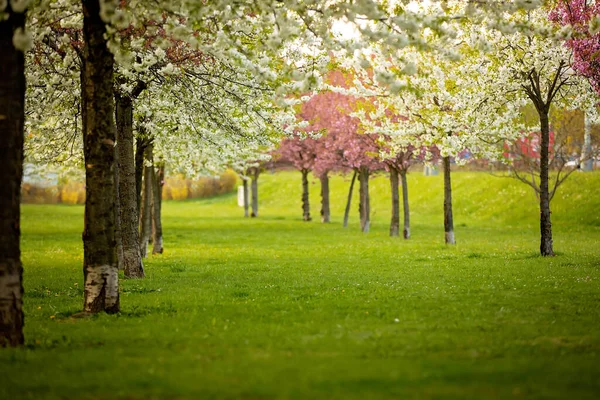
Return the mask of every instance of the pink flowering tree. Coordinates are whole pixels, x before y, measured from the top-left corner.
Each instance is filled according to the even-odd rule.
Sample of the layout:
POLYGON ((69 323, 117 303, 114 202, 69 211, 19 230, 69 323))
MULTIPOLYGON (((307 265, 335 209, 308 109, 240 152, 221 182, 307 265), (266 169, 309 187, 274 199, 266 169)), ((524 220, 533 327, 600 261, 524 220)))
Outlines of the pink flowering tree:
MULTIPOLYGON (((357 126, 357 120, 351 116, 353 99, 343 94, 327 91, 315 95, 303 105, 299 117, 309 123, 307 130, 319 132, 323 135, 316 142, 316 156, 313 173, 319 178, 321 185, 321 220, 325 223, 330 222, 329 190, 329 173, 335 170, 342 171, 347 170, 344 165, 342 156, 343 152, 339 147, 337 137, 344 132, 356 131, 357 126)), ((342 73, 334 71, 328 75, 328 80, 332 82, 340 79, 342 73)))
POLYGON ((317 139, 297 133, 292 137, 283 139, 277 151, 280 158, 291 163, 295 168, 301 172, 302 176, 302 199, 303 221, 311 221, 310 210, 309 195, 308 174, 313 170, 317 156, 316 150, 317 148, 317 139))
MULTIPOLYGON (((574 31, 572 37, 565 42, 566 46, 572 50, 573 57, 570 65, 574 71, 588 80, 595 91, 600 94, 600 3, 596 1, 592 2, 588 0, 561 0, 549 15, 551 20, 563 26, 571 26, 574 31)), ((583 151, 581 157, 581 170, 590 172, 593 168, 593 159, 590 115, 586 115, 583 151)))
POLYGON ((389 173, 392 196, 392 214, 390 226, 390 236, 399 236, 400 217, 399 206, 399 188, 398 182, 401 181, 402 185, 403 213, 403 235, 404 239, 410 239, 410 214, 408 196, 408 192, 407 173, 414 160, 414 147, 410 145, 401 150, 395 150, 390 157, 384 159, 383 164, 389 173))
MULTIPOLYGON (((379 159, 380 144, 378 135, 359 133, 358 130, 345 132, 337 136, 336 144, 341 151, 342 161, 344 166, 354 171, 359 180, 359 208, 361 231, 368 232, 370 228, 370 208, 369 179, 372 173, 382 169, 383 165, 379 159)), ((350 207, 351 196, 350 192, 346 209, 345 221, 347 221, 347 214, 350 207)))
POLYGON ((600 44, 600 28, 596 19, 600 16, 600 4, 596 1, 591 2, 588 0, 560 0, 555 8, 550 12, 549 17, 552 21, 556 22, 562 25, 570 25, 574 31, 573 37, 567 40, 565 45, 573 51, 572 69, 588 79, 596 91, 600 93, 600 44))

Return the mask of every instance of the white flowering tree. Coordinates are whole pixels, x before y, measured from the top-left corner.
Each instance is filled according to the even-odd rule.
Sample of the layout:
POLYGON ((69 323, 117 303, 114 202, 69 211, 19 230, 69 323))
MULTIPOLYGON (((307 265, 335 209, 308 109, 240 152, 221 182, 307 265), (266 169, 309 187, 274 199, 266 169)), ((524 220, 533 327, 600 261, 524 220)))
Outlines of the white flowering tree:
MULTIPOLYGON (((425 37, 431 32, 442 38, 450 36, 447 23, 458 18, 480 19, 484 9, 497 13, 520 7, 528 7, 537 2, 530 0, 517 0, 510 2, 471 2, 463 9, 448 8, 445 1, 431 1, 435 6, 425 11, 405 1, 380 2, 375 0, 352 2, 337 0, 327 2, 282 0, 250 1, 213 0, 209 1, 154 2, 103 0, 36 0, 31 5, 33 39, 47 40, 46 45, 54 51, 53 61, 45 62, 47 74, 32 79, 32 83, 51 82, 57 97, 50 103, 33 102, 35 113, 47 103, 56 114, 49 120, 48 130, 66 120, 76 127, 80 120, 83 137, 83 157, 86 174, 86 199, 84 245, 85 312, 115 312, 119 310, 118 283, 113 244, 115 240, 115 155, 116 134, 114 92, 116 81, 127 97, 134 97, 139 88, 137 76, 129 75, 132 71, 143 74, 153 72, 152 58, 161 58, 160 51, 139 52, 135 45, 136 32, 146 27, 149 20, 162 21, 166 35, 187 43, 193 50, 210 55, 210 59, 249 76, 262 87, 267 81, 282 89, 281 78, 290 78, 296 82, 295 89, 303 92, 317 84, 323 63, 315 63, 313 57, 303 57, 304 61, 298 62, 288 53, 283 57, 274 56, 291 43, 299 44, 313 55, 335 49, 348 54, 374 44, 389 51, 389 56, 395 65, 405 65, 405 58, 396 50, 410 47, 447 53, 443 40, 432 44, 425 37), (360 33, 354 41, 344 41, 330 33, 334 24, 344 20, 360 33), (77 71, 80 79, 80 100, 76 102, 76 84, 61 85, 63 81, 76 81, 77 71), (58 35, 51 21, 61 21, 60 29, 74 30, 58 35), (61 43, 68 47, 63 53, 52 47, 61 43), (132 29, 131 35, 120 35, 125 28, 132 29), (82 32, 76 35, 78 23, 82 32), (139 63, 141 71, 134 70, 139 63), (116 65, 125 68, 117 71, 116 65), (59 103, 65 106, 53 108, 59 103)), ((257 122, 255 107, 264 105, 263 101, 242 107, 246 97, 236 98, 236 92, 227 91, 229 96, 219 96, 215 90, 210 97, 197 99, 184 115, 204 110, 198 116, 204 120, 187 116, 189 124, 181 131, 201 133, 204 140, 215 139, 212 135, 226 133, 225 140, 248 133, 242 129, 257 122)), ((7 73, 2 76, 14 78, 14 82, 22 82, 20 54, 32 40, 22 28, 22 12, 30 2, 26 0, 0 1, 0 11, 8 15, 2 22, 3 55, 16 54, 15 64, 6 63, 7 73)), ((24 85, 10 86, 7 82, 0 101, 23 97, 24 85)), ((207 77, 195 69, 178 71, 183 76, 202 81, 207 77)), ((9 180, 20 182, 21 168, 3 170, 9 180)), ((23 106, 19 106, 9 121, 21 121, 23 106)), ((168 61, 160 70, 169 75, 176 66, 168 61)), ((7 224, 6 235, 18 241, 18 232, 11 232, 7 224)), ((254 85, 245 81, 236 86, 254 90, 254 85)), ((16 138, 22 124, 12 124, 16 138)), ((221 74, 222 79, 230 83, 228 74, 221 74)), ((34 135, 42 144, 45 138, 34 135)), ((6 221, 17 218, 13 213, 6 221)), ((281 97, 286 91, 276 90, 281 97)), ((19 138, 15 154, 19 154, 19 138)))
POLYGON ((521 21, 518 17, 535 23, 538 30, 528 35, 512 32, 502 34, 492 31, 482 32, 482 37, 490 46, 490 50, 480 63, 481 73, 475 76, 474 83, 478 87, 479 105, 469 117, 469 122, 475 132, 487 131, 489 135, 510 139, 515 137, 515 132, 525 136, 535 128, 526 126, 522 123, 515 124, 515 112, 522 110, 524 104, 529 104, 536 109, 539 134, 539 158, 535 163, 535 168, 529 169, 527 174, 521 174, 518 168, 512 168, 515 177, 533 188, 538 196, 540 211, 540 231, 541 235, 540 252, 542 256, 554 256, 552 233, 550 202, 560 184, 567 178, 572 171, 563 169, 565 162, 560 162, 554 172, 550 171, 552 154, 558 149, 552 147, 550 141, 550 113, 553 108, 589 107, 589 96, 585 96, 587 84, 571 70, 569 63, 570 52, 559 42, 567 33, 548 23, 546 10, 541 9, 513 16, 515 25, 521 21), (495 117, 504 122, 500 125, 491 121, 495 117), (512 129, 513 133, 506 131, 512 129))

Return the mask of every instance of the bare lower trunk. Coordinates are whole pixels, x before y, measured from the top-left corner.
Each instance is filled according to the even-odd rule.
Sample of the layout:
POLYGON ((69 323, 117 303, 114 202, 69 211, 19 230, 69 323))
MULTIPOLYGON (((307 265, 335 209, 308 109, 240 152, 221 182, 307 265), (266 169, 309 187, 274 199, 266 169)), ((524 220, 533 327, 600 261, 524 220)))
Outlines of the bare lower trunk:
POLYGON ((400 174, 402 185, 403 208, 404 224, 403 235, 404 239, 410 239, 410 213, 409 206, 408 187, 406 174, 406 170, 401 170, 400 174))
POLYGON ((0 177, 3 188, 0 194, 0 347, 19 346, 24 343, 23 327, 24 323, 24 316, 22 307, 23 295, 22 277, 23 271, 20 256, 20 193, 23 163, 23 141, 25 94, 24 54, 13 46, 13 32, 18 28, 24 28, 25 14, 17 14, 9 11, 11 6, 7 4, 7 18, 0 20, 0 52, 2 59, 0 63, 0 138, 0 177))
POLYGON ((347 199, 347 202, 344 214, 343 227, 347 227, 348 226, 349 214, 351 206, 351 203, 354 186, 356 179, 357 175, 357 171, 355 170, 352 177, 350 186, 347 199))
POLYGON ((84 249, 84 312, 93 313, 104 311, 110 313, 119 312, 118 271, 114 255, 115 239, 115 213, 114 206, 115 196, 114 167, 116 130, 114 118, 113 81, 114 62, 112 53, 108 50, 105 36, 106 30, 105 25, 100 16, 99 0, 83 0, 84 61, 82 68, 82 114, 84 138, 84 151, 86 171, 86 196, 83 239, 84 249))
POLYGON ((392 213, 390 227, 390 236, 394 237, 399 235, 399 199, 398 174, 398 170, 394 168, 390 168, 390 180, 392 200, 392 213))
POLYGON ((445 244, 456 244, 455 240, 453 220, 452 205, 451 171, 450 156, 445 156, 447 157, 443 157, 444 179, 444 218, 445 240, 445 244))
POLYGON ((124 276, 130 278, 142 278, 145 274, 140 250, 139 227, 139 218, 138 214, 135 172, 135 163, 133 149, 133 101, 128 97, 116 95, 117 146, 118 154, 119 186, 118 184, 120 211, 119 215, 121 236, 124 276))
POLYGON ((540 251, 542 256, 554 256, 553 247, 551 216, 549 186, 549 124, 547 111, 540 111, 541 137, 540 160, 540 226, 541 236, 540 251))
POLYGON ((303 220, 306 221, 311 221, 310 211, 309 196, 308 173, 310 172, 307 170, 302 170, 302 198, 303 220))
POLYGON ((368 233, 370 229, 370 207, 369 184, 369 177, 370 173, 368 167, 361 167, 359 170, 360 196, 360 207, 359 205, 360 215, 361 229, 363 233, 368 233))
POLYGON ((143 132, 136 138, 135 157, 135 184, 137 208, 137 215, 141 216, 142 196, 143 175, 144 169, 144 155, 146 147, 148 146, 150 142, 147 138, 141 136, 143 132))
POLYGON ((114 200, 115 204, 114 210, 115 214, 114 221, 115 219, 115 241, 116 245, 114 249, 115 253, 114 257, 116 261, 118 270, 123 270, 124 266, 124 252, 122 238, 121 218, 120 216, 121 212, 120 199, 119 197, 120 193, 120 179, 119 156, 119 150, 117 145, 114 149, 115 153, 114 172, 115 198, 114 200))
POLYGON ((251 183, 252 205, 252 210, 251 217, 258 217, 258 179, 260 172, 259 168, 258 167, 253 169, 251 176, 251 183))
POLYGON ((249 198, 248 179, 245 177, 242 178, 243 182, 243 192, 244 212, 244 217, 249 217, 249 198))
POLYGON ((324 174, 320 176, 321 188, 321 219, 322 223, 330 223, 330 201, 329 196, 330 192, 329 187, 329 180, 328 173, 324 173, 324 174))
POLYGON ((162 190, 164 182, 164 164, 159 162, 154 170, 153 201, 153 247, 152 254, 162 254, 164 250, 163 247, 163 235, 161 214, 162 202, 162 190))
POLYGON ((148 247, 152 231, 152 211, 153 189, 154 180, 153 173, 153 167, 152 163, 153 157, 153 147, 151 144, 146 147, 145 156, 143 188, 141 219, 140 242, 141 257, 146 258, 148 254, 148 247))

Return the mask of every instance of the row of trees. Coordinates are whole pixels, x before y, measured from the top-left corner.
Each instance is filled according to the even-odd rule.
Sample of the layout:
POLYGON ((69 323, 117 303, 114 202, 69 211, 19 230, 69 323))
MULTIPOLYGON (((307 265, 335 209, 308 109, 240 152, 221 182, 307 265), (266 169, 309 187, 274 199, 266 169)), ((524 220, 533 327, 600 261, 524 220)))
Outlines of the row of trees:
MULTIPOLYGON (((272 145, 277 131, 321 130, 296 121, 288 107, 306 99, 297 94, 332 85, 329 96, 336 96, 343 123, 356 124, 356 130, 338 130, 344 153, 335 155, 329 166, 339 162, 356 172, 361 183, 361 227, 369 231, 368 179, 372 169, 362 159, 382 149, 378 142, 385 141, 392 159, 400 152, 436 146, 442 157, 448 158, 467 148, 475 152, 484 142, 519 134, 515 124, 524 98, 529 98, 539 112, 543 149, 548 147, 548 112, 572 81, 567 62, 552 55, 567 51, 557 43, 557 28, 542 21, 537 1, 482 2, 436 1, 425 3, 362 1, 290 1, 233 2, 229 0, 165 2, 98 0, 17 0, 0 2, 0 50, 3 56, 0 81, 1 176, 6 188, 0 201, 0 346, 23 344, 22 273, 19 245, 19 191, 22 172, 25 129, 28 160, 32 162, 57 161, 86 170, 86 197, 83 239, 84 313, 119 312, 118 265, 120 259, 128 277, 143 277, 142 256, 148 234, 148 217, 142 217, 141 239, 139 234, 140 210, 151 210, 150 199, 159 191, 153 160, 157 155, 172 170, 197 174, 258 157, 251 153, 272 145), (356 77, 350 86, 322 81, 323 72, 330 69, 331 54, 356 77), (500 50, 482 57, 478 49, 490 46, 517 51, 509 58, 500 50), (353 34, 348 39, 335 26, 347 26, 353 34), (364 142, 358 151, 349 147, 356 141, 364 142), (141 175, 147 183, 142 197, 141 175), (341 137, 357 133, 352 141, 341 137), (365 131, 378 136, 359 135, 365 131)), ((542 255, 552 255, 551 238, 543 233, 549 229, 548 155, 542 151, 539 187, 542 216, 542 255)), ((583 37, 596 35, 591 18, 590 29, 565 30, 583 37)), ((303 107, 310 120, 310 101, 303 107)), ((333 132, 331 122, 318 122, 333 132)), ((572 2, 585 8, 588 2, 572 2)))
MULTIPOLYGON (((550 202, 560 185, 575 169, 589 170, 593 157, 589 127, 598 120, 596 94, 584 76, 590 77, 595 58, 591 56, 594 17, 598 10, 587 2, 561 2, 550 11, 543 9, 512 16, 509 25, 501 29, 490 29, 490 24, 461 23, 453 33, 455 58, 448 59, 435 52, 417 52, 412 49, 401 52, 406 68, 413 66, 400 81, 396 79, 400 66, 384 51, 375 45, 361 58, 361 68, 345 63, 346 74, 336 78, 330 74, 323 86, 330 91, 311 96, 297 115, 310 125, 296 137, 282 141, 279 153, 302 172, 305 191, 307 173, 312 170, 323 181, 331 170, 345 171, 352 170, 358 175, 361 188, 360 212, 362 231, 369 231, 368 175, 379 169, 389 169, 393 196, 391 235, 397 234, 398 173, 402 177, 414 154, 430 159, 441 158, 444 172, 444 219, 446 243, 454 243, 450 165, 453 158, 460 163, 467 156, 509 163, 512 175, 533 188, 540 204, 540 253, 545 256, 554 256, 552 233, 550 202), (558 121, 570 109, 585 113, 586 127, 584 146, 575 168, 567 168, 572 155, 565 145, 565 134, 551 146, 551 117, 558 121), (511 145, 523 137, 539 139, 539 150, 533 157, 516 151, 520 147, 511 145), (527 23, 534 23, 545 31, 545 35, 523 34, 519 27, 527 23), (582 55, 581 46, 587 50, 585 68, 577 58, 582 55), (327 132, 322 138, 310 137, 312 132, 327 132), (572 69, 570 47, 576 55, 572 69), (575 30, 564 29, 564 24, 574 24, 575 30), (527 118, 530 110, 537 114, 535 119, 527 118)), ((310 220, 306 192, 303 196, 304 220, 310 220)), ((326 189, 323 189, 323 210, 328 210, 326 189)), ((408 221, 408 204, 405 198, 405 221, 408 221)), ((429 41, 434 44, 438 38, 433 34, 429 41)))

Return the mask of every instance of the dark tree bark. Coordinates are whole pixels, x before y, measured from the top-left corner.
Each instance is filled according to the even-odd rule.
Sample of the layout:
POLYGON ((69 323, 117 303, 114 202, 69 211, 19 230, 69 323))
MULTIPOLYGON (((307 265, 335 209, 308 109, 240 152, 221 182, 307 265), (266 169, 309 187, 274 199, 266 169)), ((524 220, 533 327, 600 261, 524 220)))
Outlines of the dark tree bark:
POLYGON ((116 130, 114 118, 113 81, 114 62, 112 53, 108 50, 105 37, 106 27, 100 16, 99 0, 83 0, 83 30, 85 47, 82 74, 82 111, 84 134, 84 151, 86 170, 86 196, 83 239, 84 249, 84 279, 85 283, 84 312, 93 313, 104 311, 114 313, 119 311, 118 271, 114 255, 115 239, 115 214, 114 205, 115 195, 114 167, 116 130))
POLYGON ((450 158, 451 157, 447 156, 443 158, 444 180, 444 218, 445 240, 445 244, 456 244, 455 240, 453 220, 452 205, 451 171, 450 158))
POLYGON ((311 221, 310 210, 309 195, 309 191, 308 174, 310 171, 306 169, 301 170, 302 176, 302 198, 303 220, 306 221, 311 221))
POLYGON ((148 139, 143 136, 146 132, 138 132, 138 136, 136 139, 135 156, 135 177, 137 209, 137 215, 141 216, 142 196, 143 177, 144 167, 144 154, 147 147, 150 143, 148 139))
POLYGON ((403 169, 399 171, 401 179, 402 185, 403 208, 404 224, 403 235, 404 239, 410 239, 410 216, 409 203, 408 190, 407 175, 406 170, 403 169))
POLYGON ((330 196, 329 181, 329 177, 327 172, 326 172, 320 176, 321 188, 321 219, 322 223, 330 223, 330 196))
POLYGON ((124 266, 124 255, 121 222, 121 202, 119 196, 120 177, 119 154, 118 144, 114 149, 115 153, 114 172, 115 196, 115 205, 114 209, 115 215, 115 244, 116 242, 115 251, 115 258, 118 270, 123 270, 124 266))
POLYGON ((261 170, 257 167, 253 167, 251 171, 251 184, 252 204, 252 208, 251 217, 258 217, 258 178, 261 170))
POLYGON ((540 120, 541 132, 540 167, 540 191, 539 195, 540 207, 540 227, 541 235, 540 252, 542 256, 554 256, 553 246, 550 203, 549 180, 549 143, 550 133, 548 113, 550 109, 543 107, 542 109, 538 108, 540 120))
POLYGON ((128 96, 124 96, 115 93, 116 107, 117 139, 119 177, 118 196, 120 209, 119 216, 123 254, 123 266, 125 278, 144 278, 144 269, 140 250, 139 229, 139 219, 137 205, 135 166, 133 150, 133 102, 128 96))
POLYGON ((369 184, 369 177, 370 173, 368 167, 359 167, 360 198, 360 203, 359 207, 360 215, 361 229, 363 233, 368 233, 370 229, 370 207, 369 184))
POLYGON ((249 197, 248 180, 246 176, 242 177, 243 185, 243 192, 244 212, 244 217, 249 217, 249 197))
POLYGON ((23 295, 22 275, 23 271, 20 255, 20 194, 23 166, 23 152, 25 89, 24 54, 13 46, 13 32, 18 28, 24 28, 25 14, 12 13, 9 2, 5 11, 8 15, 8 19, 0 20, 0 52, 2 59, 0 63, 0 177, 3 188, 0 195, 0 347, 19 346, 24 343, 23 327, 24 323, 24 316, 22 307, 23 295))
POLYGON ((541 140, 540 149, 540 169, 539 173, 540 181, 539 188, 534 179, 528 180, 518 174, 515 174, 518 179, 530 185, 539 196, 540 212, 540 230, 541 234, 540 249, 541 256, 554 256, 553 245, 551 217, 550 202, 558 187, 570 174, 566 174, 560 179, 560 171, 554 182, 554 186, 551 191, 549 185, 550 140, 549 111, 554 98, 571 79, 571 73, 566 62, 562 61, 557 67, 553 77, 547 80, 547 93, 542 93, 543 85, 539 82, 543 79, 540 75, 540 71, 534 68, 527 74, 527 82, 521 85, 523 89, 536 108, 540 121, 541 140))
POLYGON ((350 186, 347 199, 347 202, 344 214, 343 227, 347 228, 348 224, 349 216, 351 206, 351 202, 355 183, 357 175, 357 171, 355 170, 352 177, 350 186))
POLYGON ((142 201, 141 220, 140 245, 141 257, 146 258, 148 254, 148 247, 152 231, 152 205, 153 195, 154 173, 153 175, 154 168, 152 164, 153 160, 153 145, 149 144, 146 148, 144 155, 146 162, 144 168, 143 191, 142 201))
POLYGON ((152 254, 162 254, 164 250, 163 247, 163 240, 162 219, 161 215, 162 209, 162 191, 164 183, 164 163, 158 162, 154 171, 153 200, 153 247, 152 254))
POLYGON ((400 219, 399 215, 400 211, 399 192, 398 179, 399 181, 398 171, 396 168, 390 167, 390 182, 392 198, 392 213, 390 227, 390 236, 394 237, 399 236, 399 225, 400 219))

